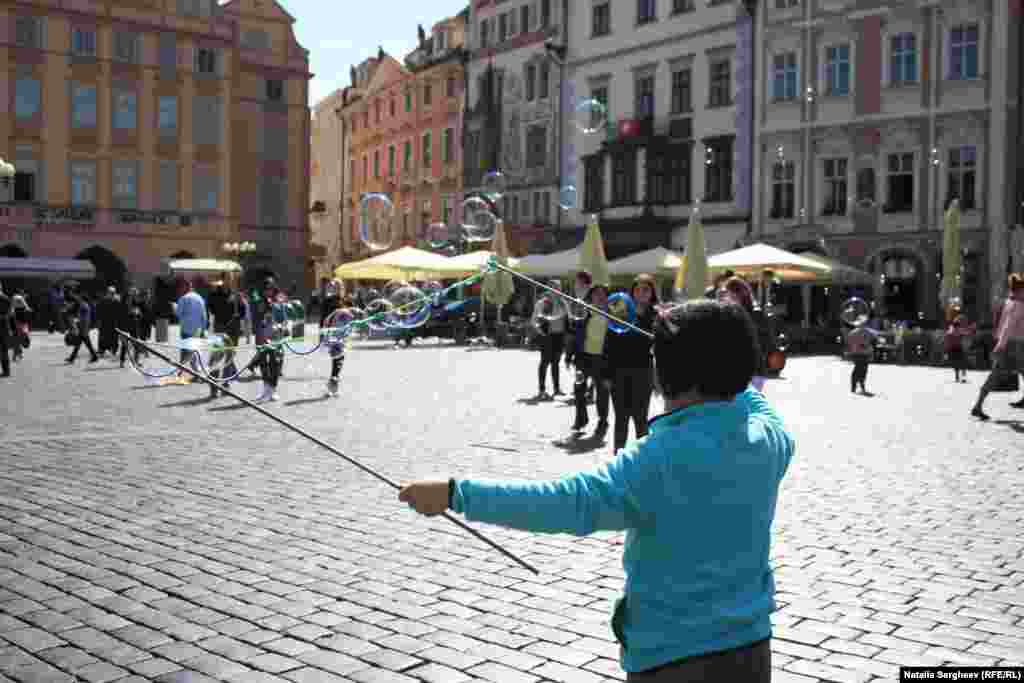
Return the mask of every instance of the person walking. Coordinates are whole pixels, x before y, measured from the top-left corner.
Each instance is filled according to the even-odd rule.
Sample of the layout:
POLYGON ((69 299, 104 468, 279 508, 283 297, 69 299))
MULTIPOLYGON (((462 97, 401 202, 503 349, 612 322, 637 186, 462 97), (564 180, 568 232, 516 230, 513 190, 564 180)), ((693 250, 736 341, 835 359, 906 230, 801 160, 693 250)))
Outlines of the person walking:
MULTIPOLYGON (((576 375, 574 385, 576 417, 572 431, 582 431, 589 422, 587 407, 587 384, 589 379, 596 391, 596 407, 599 419, 596 434, 604 434, 608 428, 609 397, 609 384, 605 351, 606 339, 608 335, 608 322, 604 317, 588 310, 576 331, 575 352, 576 375)), ((603 310, 607 307, 608 291, 606 286, 598 284, 591 287, 583 300, 594 307, 603 310)))
POLYGON ((14 362, 19 362, 23 357, 23 350, 29 348, 33 310, 29 305, 24 290, 20 290, 11 298, 12 320, 14 334, 12 342, 14 362))
MULTIPOLYGON (((560 360, 565 347, 565 335, 568 323, 568 311, 562 299, 556 295, 546 294, 539 299, 535 305, 531 323, 538 333, 538 343, 540 347, 541 355, 538 371, 538 398, 547 398, 546 377, 549 367, 554 396, 564 395, 560 387, 560 360)), ((559 289, 559 282, 552 281, 547 284, 555 289, 559 289)))
POLYGON ((64 290, 59 284, 55 283, 50 289, 48 293, 48 332, 52 334, 55 331, 63 333, 65 330, 64 317, 65 303, 64 290))
MULTIPOLYGON (((981 388, 976 402, 971 411, 971 415, 983 421, 990 419, 983 409, 984 403, 988 395, 1007 374, 1024 374, 1024 275, 1013 273, 1008 278, 1009 291, 1000 315, 995 347, 992 352, 994 361, 992 370, 981 388)), ((1024 398, 1009 405, 1015 408, 1024 408, 1024 398)))
MULTIPOLYGON (((214 289, 209 296, 209 310, 213 317, 213 329, 215 334, 220 335, 222 349, 215 349, 210 357, 211 378, 217 380, 223 377, 233 377, 237 372, 234 361, 236 350, 241 334, 242 309, 238 294, 226 285, 224 279, 214 282, 214 289)), ((219 390, 211 384, 210 389, 211 400, 219 396, 219 390)), ((228 387, 229 383, 225 381, 223 386, 228 387)))
POLYGON ((0 283, 0 377, 11 377, 9 349, 13 341, 13 312, 11 300, 3 291, 2 283, 0 283))
MULTIPOLYGON (((142 296, 136 288, 130 288, 120 306, 120 326, 122 330, 137 339, 144 341, 149 337, 143 332, 146 324, 147 313, 145 309, 145 303, 142 296)), ((121 338, 120 355, 120 368, 125 367, 125 361, 130 351, 134 364, 138 364, 142 349, 121 338)))
POLYGON ((65 294, 65 299, 68 303, 67 309, 70 321, 68 334, 72 342, 72 352, 65 362, 69 364, 75 363, 80 349, 83 343, 90 354, 89 364, 99 362, 99 357, 91 341, 92 317, 92 307, 82 294, 73 291, 65 294))
POLYGON ((254 401, 260 402, 267 401, 277 401, 279 397, 277 390, 284 353, 278 342, 288 334, 286 304, 280 300, 281 294, 273 277, 267 277, 264 282, 262 292, 250 302, 254 324, 254 332, 258 349, 258 358, 263 384, 261 392, 254 401))
POLYGON ((121 307, 117 297, 116 287, 111 286, 106 289, 105 297, 98 302, 96 314, 98 330, 98 338, 97 353, 102 358, 108 350, 112 356, 116 357, 118 349, 118 340, 116 330, 121 318, 121 307))
POLYGON ((156 277, 154 283, 154 298, 152 307, 155 329, 155 342, 160 343, 166 343, 169 338, 169 328, 170 322, 174 317, 174 286, 166 277, 156 277))
POLYGON ((736 307, 709 300, 686 302, 659 316, 655 324, 655 369, 666 399, 666 413, 651 421, 649 437, 629 444, 609 464, 546 481, 492 481, 464 478, 411 482, 401 487, 397 497, 421 515, 434 516, 450 510, 472 521, 539 533, 563 533, 583 537, 602 531, 628 531, 622 562, 625 576, 623 595, 616 601, 610 621, 627 683, 717 682, 768 683, 771 679, 771 616, 776 607, 771 541, 780 488, 794 455, 795 442, 779 414, 750 385, 761 354, 751 319, 736 307))
MULTIPOLYGON (((176 311, 180 326, 179 335, 182 343, 192 339, 205 337, 209 322, 206 304, 202 297, 195 290, 192 281, 185 281, 186 293, 177 300, 176 311)), ((191 359, 194 364, 193 351, 183 347, 180 352, 180 363, 184 364, 191 359)))
MULTIPOLYGON (((647 435, 650 400, 653 392, 653 374, 652 339, 634 330, 628 329, 622 334, 609 334, 606 343, 606 353, 611 379, 611 399, 615 414, 613 454, 626 445, 631 420, 638 439, 647 435)), ((658 303, 656 280, 650 274, 641 274, 635 278, 630 293, 636 307, 636 327, 652 333, 656 314, 655 307, 658 303)))
POLYGON ((967 360, 965 346, 965 338, 972 336, 976 333, 976 325, 968 323, 967 318, 957 310, 954 314, 953 320, 948 327, 943 341, 945 350, 948 356, 949 363, 954 371, 955 383, 967 382, 967 360))

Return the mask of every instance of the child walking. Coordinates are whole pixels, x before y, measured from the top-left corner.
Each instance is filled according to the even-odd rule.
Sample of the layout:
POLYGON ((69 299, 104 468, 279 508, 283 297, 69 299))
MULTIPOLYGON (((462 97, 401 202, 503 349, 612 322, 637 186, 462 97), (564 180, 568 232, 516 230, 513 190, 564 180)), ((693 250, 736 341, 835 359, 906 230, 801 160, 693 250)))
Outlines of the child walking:
POLYGON ((950 364, 954 370, 955 382, 966 382, 967 364, 964 342, 965 337, 975 334, 977 325, 967 323, 966 316, 958 314, 947 329, 944 341, 944 345, 950 364))
POLYGON ((854 365, 850 380, 852 393, 856 392, 859 384, 861 392, 867 395, 866 382, 869 366, 873 352, 873 344, 876 333, 867 326, 868 318, 862 317, 857 320, 853 329, 847 336, 847 353, 854 365))
POLYGON ((340 375, 345 361, 347 346, 347 335, 348 331, 343 329, 356 318, 351 310, 345 307, 344 301, 339 301, 337 309, 325 318, 324 338, 331 361, 330 376, 327 383, 327 396, 338 398, 339 394, 340 375))

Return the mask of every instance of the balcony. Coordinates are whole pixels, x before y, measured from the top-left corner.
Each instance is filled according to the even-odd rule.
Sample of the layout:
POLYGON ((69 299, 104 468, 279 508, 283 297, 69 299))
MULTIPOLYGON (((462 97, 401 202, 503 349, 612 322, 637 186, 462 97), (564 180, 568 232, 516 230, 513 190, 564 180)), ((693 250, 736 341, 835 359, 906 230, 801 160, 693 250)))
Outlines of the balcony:
POLYGON ((401 169, 399 176, 399 183, 402 188, 409 188, 414 186, 418 179, 418 169, 414 166, 410 167, 406 167, 401 169))

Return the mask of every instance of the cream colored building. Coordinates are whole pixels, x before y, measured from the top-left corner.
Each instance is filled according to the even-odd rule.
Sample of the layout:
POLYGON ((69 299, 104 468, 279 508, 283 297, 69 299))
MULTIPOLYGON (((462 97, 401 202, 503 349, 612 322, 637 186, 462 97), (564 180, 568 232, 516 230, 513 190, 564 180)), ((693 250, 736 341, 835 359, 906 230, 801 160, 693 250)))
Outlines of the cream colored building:
POLYGON ((874 288, 883 314, 898 319, 936 319, 939 310, 938 291, 942 268, 943 210, 956 197, 963 209, 963 302, 973 319, 989 319, 992 297, 1004 289, 1011 225, 1020 222, 1020 118, 1020 3, 1013 1, 940 0, 932 2, 849 2, 826 0, 816 3, 777 2, 767 6, 758 21, 758 135, 754 213, 759 237, 788 248, 821 251, 878 276, 874 288))
POLYGON ((310 218, 311 237, 312 243, 323 250, 316 256, 316 271, 317 281, 324 277, 330 277, 334 269, 342 263, 342 215, 345 174, 344 162, 345 156, 343 125, 338 113, 344 102, 344 90, 338 89, 314 106, 311 124, 311 196, 312 208, 310 218))

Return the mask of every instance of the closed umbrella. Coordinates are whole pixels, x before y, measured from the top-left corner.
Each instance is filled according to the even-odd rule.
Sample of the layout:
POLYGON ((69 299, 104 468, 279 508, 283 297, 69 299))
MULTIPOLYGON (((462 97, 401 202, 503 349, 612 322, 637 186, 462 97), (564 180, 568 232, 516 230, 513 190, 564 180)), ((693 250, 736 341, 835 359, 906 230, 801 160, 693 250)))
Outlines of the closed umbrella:
POLYGON ((943 259, 943 275, 940 292, 940 300, 947 305, 951 300, 960 296, 960 271, 961 265, 960 234, 961 214, 958 200, 954 199, 945 213, 944 220, 943 259))
MULTIPOLYGON (((486 299, 500 306, 506 305, 511 299, 515 292, 513 276, 508 272, 501 270, 494 271, 484 275, 483 290, 486 299)), ((503 221, 499 221, 494 238, 493 245, 494 257, 498 263, 504 266, 508 266, 509 254, 503 221)))
POLYGON ((691 213, 687 233, 687 244, 685 254, 686 258, 684 264, 685 268, 684 283, 686 298, 691 299, 697 299, 703 297, 707 284, 708 265, 705 245, 704 230, 700 216, 700 204, 696 203, 691 213))
POLYGON ((591 273, 594 285, 600 285, 609 286, 610 282, 608 263, 605 253, 599 223, 596 216, 591 216, 587 224, 584 240, 580 252, 579 266, 581 270, 586 270, 591 273))

